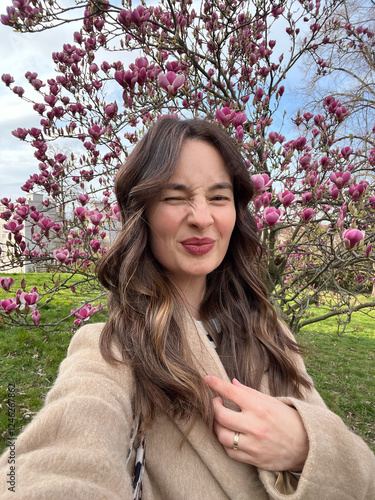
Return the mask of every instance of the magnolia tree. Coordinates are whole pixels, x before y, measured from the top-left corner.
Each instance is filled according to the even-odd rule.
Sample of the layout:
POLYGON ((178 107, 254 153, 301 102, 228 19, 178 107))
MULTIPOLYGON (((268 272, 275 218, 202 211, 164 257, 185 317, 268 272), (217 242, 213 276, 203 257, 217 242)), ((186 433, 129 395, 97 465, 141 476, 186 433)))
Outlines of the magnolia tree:
MULTIPOLYGON (((372 34, 370 27, 375 27, 375 3, 371 0, 346 0, 337 10, 334 17, 319 31, 319 40, 329 37, 329 43, 321 44, 316 48, 308 51, 303 57, 303 61, 310 70, 306 72, 303 79, 298 82, 299 92, 304 95, 305 105, 312 109, 315 103, 317 108, 327 95, 327 90, 350 111, 350 116, 346 119, 341 128, 345 128, 348 136, 361 142, 368 129, 372 127, 375 120, 375 57, 374 48, 371 42, 372 34), (366 26, 361 23, 366 19, 366 26), (312 58, 315 64, 311 64, 312 58)), ((373 140, 367 145, 370 149, 375 147, 375 141, 373 140)))
MULTIPOLYGON (((250 206, 266 246, 264 277, 275 305, 295 332, 302 326, 332 316, 337 317, 341 332, 356 310, 370 311, 375 302, 369 295, 358 296, 357 291, 372 290, 375 195, 371 172, 375 164, 375 150, 365 146, 374 138, 375 127, 361 138, 362 148, 348 137, 342 142, 341 130, 351 112, 335 98, 327 95, 318 114, 303 110, 294 117, 294 136, 286 138, 282 127, 284 110, 288 105, 287 77, 302 55, 338 40, 331 36, 328 28, 341 2, 300 1, 252 2, 210 0, 197 4, 188 0, 119 5, 106 0, 85 2, 78 0, 69 8, 50 1, 17 0, 0 19, 14 30, 36 32, 81 18, 82 25, 60 51, 52 54, 56 73, 43 82, 31 68, 25 74, 27 90, 9 74, 2 75, 2 82, 22 99, 28 101, 36 113, 35 128, 13 130, 13 135, 34 146, 36 171, 21 188, 26 193, 44 194, 43 208, 32 207, 23 196, 16 200, 2 199, 4 226, 9 233, 8 242, 2 247, 3 273, 0 284, 8 295, 0 303, 3 321, 43 325, 43 303, 60 289, 86 282, 98 290, 97 299, 72 312, 76 327, 102 307, 99 288, 94 275, 94 264, 107 249, 119 223, 118 208, 114 200, 113 183, 117 171, 135 144, 151 124, 164 115, 179 117, 201 117, 215 122, 234 138, 247 162, 257 192, 250 206), (15 291, 12 279, 6 276, 7 268, 27 262, 55 272, 67 273, 50 289, 41 290, 23 281, 21 290, 15 291), (61 154, 52 147, 61 137, 81 144, 82 154, 61 154), (31 238, 26 238, 24 228, 29 228, 31 238)), ((370 47, 374 47, 374 33, 363 25, 358 36, 370 47)), ((350 50, 349 31, 345 42, 350 50)))

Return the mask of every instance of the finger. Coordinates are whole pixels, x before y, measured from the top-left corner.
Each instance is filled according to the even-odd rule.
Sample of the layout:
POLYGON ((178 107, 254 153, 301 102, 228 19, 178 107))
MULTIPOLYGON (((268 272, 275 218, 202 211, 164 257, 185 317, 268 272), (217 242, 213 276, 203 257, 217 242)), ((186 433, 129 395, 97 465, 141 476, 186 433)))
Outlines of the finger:
POLYGON ((211 389, 219 394, 223 397, 235 403, 239 408, 243 409, 249 406, 250 400, 251 392, 245 391, 243 387, 239 387, 229 382, 224 381, 216 377, 212 376, 207 376, 209 377, 205 377, 205 381, 211 389))
POLYGON ((240 449, 241 438, 245 439, 244 438, 244 434, 238 431, 226 428, 216 423, 215 422, 214 427, 216 435, 219 441, 223 446, 227 450, 232 449, 236 451, 240 449), (237 444, 237 450, 236 447, 236 442, 237 444))
POLYGON ((236 426, 240 425, 238 417, 241 413, 230 409, 225 407, 221 398, 219 397, 213 399, 214 416, 215 420, 219 425, 227 428, 232 430, 237 428, 236 426))
POLYGON ((219 397, 215 397, 213 400, 214 406, 215 404, 219 406, 219 405, 224 406, 223 403, 223 402, 222 398, 218 396, 219 397))
POLYGON ((273 398, 266 394, 260 392, 243 384, 240 382, 235 378, 232 381, 233 385, 243 389, 251 395, 260 399, 266 400, 268 401, 273 398))

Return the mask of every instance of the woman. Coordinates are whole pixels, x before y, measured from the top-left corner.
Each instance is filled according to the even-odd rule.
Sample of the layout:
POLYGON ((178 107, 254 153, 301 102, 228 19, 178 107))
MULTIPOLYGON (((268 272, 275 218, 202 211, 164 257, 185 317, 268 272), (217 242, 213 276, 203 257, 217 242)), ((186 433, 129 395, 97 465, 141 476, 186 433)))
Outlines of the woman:
MULTIPOLYGON (((135 452, 146 449, 144 476, 137 485, 145 500, 194 499, 281 499, 288 495, 293 499, 369 499, 375 496, 375 458, 364 442, 347 430, 341 420, 326 408, 306 373, 296 342, 274 313, 256 269, 262 253, 255 223, 247 207, 254 191, 246 165, 231 139, 215 125, 199 120, 182 121, 168 118, 159 120, 140 141, 117 176, 115 186, 123 224, 117 240, 98 265, 98 278, 109 291, 110 319, 105 325, 88 325, 75 334, 56 381, 46 400, 46 405, 16 441, 16 498, 132 499, 133 492, 132 475, 140 476, 135 452)), ((13 498, 3 485, 3 498, 13 498)), ((2 473, 7 468, 5 452, 2 473)))

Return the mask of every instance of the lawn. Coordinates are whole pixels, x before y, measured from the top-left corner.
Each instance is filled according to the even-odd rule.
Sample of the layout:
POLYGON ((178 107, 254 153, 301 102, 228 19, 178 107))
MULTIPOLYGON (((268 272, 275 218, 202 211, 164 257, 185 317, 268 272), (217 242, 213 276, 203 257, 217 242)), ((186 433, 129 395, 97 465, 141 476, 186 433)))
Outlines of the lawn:
MULTIPOLYGON (((305 360, 309 372, 312 376, 316 386, 329 407, 343 419, 349 427, 361 436, 375 452, 375 329, 374 320, 359 313, 353 316, 350 330, 356 329, 351 333, 345 333, 341 338, 337 334, 334 319, 310 325, 299 332, 297 340, 308 347, 310 351, 305 360)), ((15 384, 16 425, 17 433, 41 407, 46 393, 55 380, 59 364, 65 356, 72 334, 72 318, 59 325, 55 331, 47 332, 37 328, 19 327, 9 327, 0 322, 0 451, 5 447, 9 429, 8 412, 8 384, 15 384)), ((85 303, 89 297, 87 290, 77 286, 75 294, 67 289, 42 308, 42 312, 51 322, 68 315, 73 308, 85 303)), ((51 277, 44 274, 26 276, 27 283, 41 285, 51 277)), ((94 316, 93 321, 105 321, 106 315, 101 312, 94 316)), ((22 276, 12 275, 16 282, 15 291, 22 276)), ((5 298, 6 294, 2 291, 0 298, 5 298)))
MULTIPOLYGON (((5 446, 9 427, 7 402, 8 398, 8 384, 15 384, 16 425, 17 431, 23 428, 43 404, 44 397, 56 378, 58 367, 66 355, 67 349, 72 336, 73 317, 62 323, 52 332, 47 332, 37 328, 21 326, 12 328, 2 323, 0 317, 0 453, 5 446)), ((68 289, 63 291, 50 302, 47 300, 41 311, 42 316, 52 323, 70 314, 71 309, 75 309, 86 302, 89 295, 83 286, 77 286, 75 293, 68 289)), ((33 275, 27 274, 26 279, 28 284, 27 291, 34 284, 41 290, 44 282, 49 286, 50 275, 41 273, 33 275)), ((15 279, 14 291, 18 288, 22 275, 6 275, 15 279)), ((102 312, 95 314, 95 321, 106 321, 106 315, 102 312)), ((9 295, 0 290, 0 299, 9 295)))
POLYGON ((348 329, 352 333, 345 333, 341 338, 337 334, 337 325, 334 319, 327 320, 303 328, 296 337, 298 341, 312 350, 305 358, 306 367, 313 379, 316 387, 330 409, 337 413, 351 429, 362 436, 375 453, 375 320, 357 312, 353 317, 348 329))

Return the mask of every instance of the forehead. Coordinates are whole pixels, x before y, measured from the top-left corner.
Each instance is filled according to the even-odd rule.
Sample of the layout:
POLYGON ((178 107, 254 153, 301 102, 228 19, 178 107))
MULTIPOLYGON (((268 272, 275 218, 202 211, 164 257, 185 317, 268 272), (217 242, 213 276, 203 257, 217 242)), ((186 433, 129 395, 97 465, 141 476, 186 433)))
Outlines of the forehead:
POLYGON ((193 184, 197 182, 211 183, 226 182, 232 184, 231 179, 223 158, 215 147, 211 144, 202 140, 186 140, 182 146, 181 153, 175 170, 169 180, 174 182, 183 181, 188 184, 193 184))

